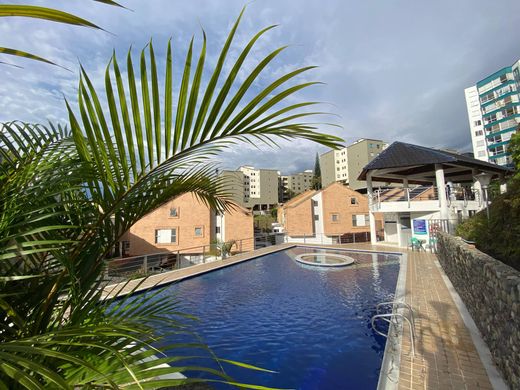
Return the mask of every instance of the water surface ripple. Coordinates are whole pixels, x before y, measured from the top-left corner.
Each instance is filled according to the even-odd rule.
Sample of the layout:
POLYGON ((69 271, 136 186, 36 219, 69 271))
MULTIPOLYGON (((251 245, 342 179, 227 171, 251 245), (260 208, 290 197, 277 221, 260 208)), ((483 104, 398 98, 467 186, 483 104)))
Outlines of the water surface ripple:
MULTIPOLYGON (((304 389, 376 389, 386 339, 375 334, 371 328, 370 321, 377 303, 393 299, 399 268, 399 255, 326 251, 349 255, 357 261, 354 265, 339 268, 309 266, 293 261, 296 255, 324 251, 319 249, 297 247, 185 280, 167 288, 161 295, 174 294, 181 302, 181 309, 201 319, 192 326, 219 357, 243 362, 278 371, 274 374, 257 372, 231 366, 225 366, 227 373, 240 382, 281 388, 304 389)), ((194 351, 177 351, 176 354, 192 355, 194 351)), ((178 338, 169 341, 180 342, 178 338)))

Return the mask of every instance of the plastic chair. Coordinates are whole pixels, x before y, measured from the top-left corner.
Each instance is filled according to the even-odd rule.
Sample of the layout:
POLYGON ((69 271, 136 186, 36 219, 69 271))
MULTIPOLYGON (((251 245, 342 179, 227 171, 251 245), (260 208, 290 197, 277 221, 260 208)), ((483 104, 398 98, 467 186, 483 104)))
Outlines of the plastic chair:
POLYGON ((413 236, 410 240, 410 245, 413 252, 416 248, 418 252, 422 250, 425 251, 425 249, 423 246, 422 242, 418 239, 414 237, 413 236))

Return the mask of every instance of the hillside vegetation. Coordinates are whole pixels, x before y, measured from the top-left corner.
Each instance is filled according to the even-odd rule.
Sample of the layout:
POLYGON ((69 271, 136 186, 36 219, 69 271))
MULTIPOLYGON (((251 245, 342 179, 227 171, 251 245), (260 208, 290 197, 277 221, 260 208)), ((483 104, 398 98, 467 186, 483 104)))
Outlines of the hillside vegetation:
POLYGON ((520 271, 520 151, 520 135, 518 132, 513 136, 509 147, 516 166, 516 175, 508 181, 507 193, 495 196, 489 208, 490 217, 488 222, 485 209, 473 217, 460 224, 457 228, 456 233, 462 237, 468 240, 474 241, 478 249, 515 268, 520 271))

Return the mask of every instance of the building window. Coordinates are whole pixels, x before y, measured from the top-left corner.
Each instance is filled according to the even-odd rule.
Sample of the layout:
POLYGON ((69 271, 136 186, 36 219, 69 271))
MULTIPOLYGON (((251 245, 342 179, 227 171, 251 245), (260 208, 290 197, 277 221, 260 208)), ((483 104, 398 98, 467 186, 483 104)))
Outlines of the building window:
POLYGON ((478 157, 483 157, 487 154, 486 153, 485 151, 478 151, 478 157))
POLYGON ((319 215, 314 215, 314 221, 319 221, 319 215))
POLYGON ((180 216, 178 214, 178 208, 174 207, 170 208, 170 217, 176 217, 180 216))
POLYGON ((216 234, 220 234, 221 231, 220 226, 216 226, 215 228, 215 232, 216 234))
POLYGON ((201 227, 195 227, 194 232, 195 236, 198 237, 202 237, 203 233, 203 228, 201 227))
POLYGON ((483 135, 483 131, 482 130, 478 130, 476 131, 475 132, 475 136, 481 136, 483 135))
POLYGON ((485 145, 485 141, 484 140, 480 140, 478 141, 477 142, 477 147, 481 147, 485 145))
POLYGON ((350 203, 351 205, 355 205, 358 204, 357 198, 355 197, 351 197, 350 199, 350 203))
POLYGON ((331 221, 334 222, 339 222, 339 214, 331 214, 331 221))
POLYGON ((481 120, 478 120, 474 122, 474 126, 480 126, 482 124, 481 120))
POLYGON ((130 242, 128 241, 122 241, 122 251, 121 255, 124 256, 128 255, 130 250, 130 242))
POLYGON ((352 224, 354 227, 358 227, 367 226, 368 215, 360 214, 356 214, 358 215, 352 215, 352 224))
POLYGON ((177 234, 176 233, 176 228, 171 228, 173 229, 156 229, 155 232, 155 244, 176 243, 176 238, 177 234))

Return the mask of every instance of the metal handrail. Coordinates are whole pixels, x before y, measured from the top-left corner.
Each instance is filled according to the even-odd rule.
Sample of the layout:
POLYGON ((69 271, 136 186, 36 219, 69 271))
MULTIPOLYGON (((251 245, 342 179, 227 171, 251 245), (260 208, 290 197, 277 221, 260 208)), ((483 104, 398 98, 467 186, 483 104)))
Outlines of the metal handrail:
POLYGON ((408 317, 400 313, 389 313, 385 314, 377 314, 372 317, 371 322, 372 327, 375 332, 380 335, 384 337, 388 338, 388 334, 385 334, 377 329, 374 322, 378 319, 382 319, 390 324, 392 322, 388 318, 400 317, 406 320, 409 326, 410 332, 410 337, 412 349, 412 353, 415 358, 415 336, 414 329, 412 323, 408 317))
POLYGON ((415 357, 415 313, 413 309, 410 305, 405 302, 401 301, 389 301, 385 302, 381 302, 376 305, 376 312, 377 314, 373 316, 371 321, 373 329, 377 333, 386 337, 389 337, 375 328, 375 322, 377 319, 381 319, 389 323, 391 322, 390 318, 399 317, 405 318, 409 325, 410 329, 410 335, 413 353, 415 357), (392 311, 395 308, 401 308, 408 309, 409 317, 401 313, 396 312, 380 314, 380 309, 384 306, 392 306, 392 311))
POLYGON ((382 302, 377 304, 376 307, 376 313, 380 315, 380 307, 385 306, 390 306, 390 305, 399 307, 400 306, 408 309, 411 315, 411 321, 414 326, 415 326, 415 313, 411 306, 411 305, 401 301, 390 301, 388 302, 382 302))

